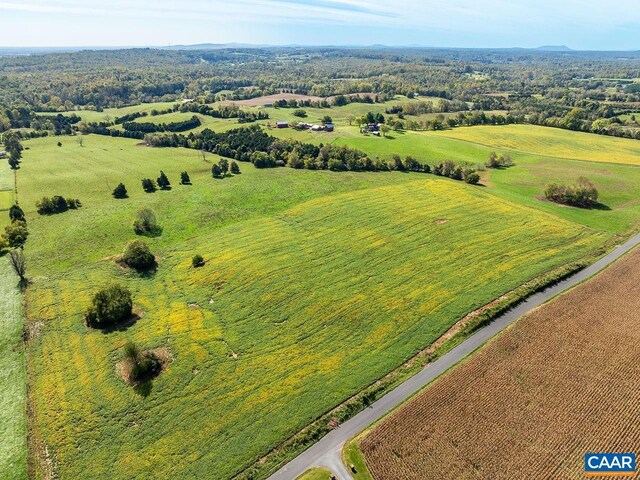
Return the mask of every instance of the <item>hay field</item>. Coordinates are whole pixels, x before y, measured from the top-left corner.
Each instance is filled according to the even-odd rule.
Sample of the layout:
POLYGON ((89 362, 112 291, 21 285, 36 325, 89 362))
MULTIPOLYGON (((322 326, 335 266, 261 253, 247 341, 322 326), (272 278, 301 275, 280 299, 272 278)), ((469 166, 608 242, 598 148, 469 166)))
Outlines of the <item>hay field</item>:
POLYGON ((476 187, 417 174, 313 172, 287 169, 259 170, 241 163, 243 174, 220 181, 210 178, 209 165, 187 149, 144 149, 131 140, 88 136, 82 148, 76 143, 55 147, 56 138, 30 141, 18 174, 21 203, 25 205, 32 235, 26 247, 34 283, 27 292, 29 322, 42 322, 39 334, 29 342, 29 382, 33 408, 34 447, 32 451, 36 476, 52 465, 61 478, 80 478, 89 470, 94 478, 147 478, 152 470, 177 479, 215 474, 216 478, 228 478, 305 425, 395 367, 433 341, 457 319, 538 274, 582 256, 603 244, 609 236, 500 199, 476 187), (127 330, 106 334, 86 329, 81 317, 95 288, 113 279, 131 288, 143 317, 127 330), (133 236, 131 225, 135 211, 145 205, 154 209, 164 229, 160 237, 147 240, 160 261, 156 274, 143 276, 124 271, 111 260, 133 236), (133 391, 116 373, 115 366, 128 339, 147 347, 167 347, 173 358, 167 370, 143 392, 133 391), (82 199, 82 209, 48 217, 36 215, 33 205, 42 194, 64 194, 82 199), (139 177, 156 175, 162 167, 174 184, 173 191, 144 194, 139 186, 139 177), (110 198, 111 189, 123 178, 131 198, 121 201, 110 198), (177 173, 187 168, 195 185, 177 186, 177 173), (195 252, 204 255, 207 265, 195 270, 189 265, 195 252))
POLYGON ((501 479, 583 478, 583 456, 585 452, 637 452, 640 448, 640 398, 638 364, 640 353, 640 250, 636 249, 600 274, 524 317, 488 345, 405 404, 375 427, 360 443, 373 476, 378 480, 486 478, 501 479))
POLYGON ((621 164, 640 165, 640 143, 636 140, 599 135, 554 128, 531 125, 507 125, 503 126, 479 126, 459 128, 435 133, 444 137, 472 142, 494 148, 499 148, 532 153, 558 158, 563 158, 580 160, 621 164))

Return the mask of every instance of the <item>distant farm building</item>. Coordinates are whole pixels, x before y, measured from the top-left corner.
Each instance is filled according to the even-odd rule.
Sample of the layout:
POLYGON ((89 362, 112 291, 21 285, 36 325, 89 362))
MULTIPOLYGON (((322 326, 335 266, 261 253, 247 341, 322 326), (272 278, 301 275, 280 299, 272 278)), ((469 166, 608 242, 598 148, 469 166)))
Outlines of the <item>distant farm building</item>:
POLYGON ((7 152, 5 151, 0 151, 0 158, 5 158, 7 156, 7 152))
POLYGON ((289 127, 289 123, 284 121, 278 121, 280 122, 276 122, 276 127, 279 128, 287 128, 289 127))
POLYGON ((369 124, 365 126, 364 126, 361 131, 364 133, 365 132, 378 132, 381 124, 369 124))
POLYGON ((186 98, 185 100, 184 98, 181 102, 183 105, 194 101, 194 99, 190 99, 186 98))
POLYGON ((333 132, 334 130, 334 125, 330 123, 327 123, 324 128, 326 132, 333 132))
POLYGON ((312 131, 320 131, 324 130, 324 126, 320 125, 312 125, 311 128, 312 131))

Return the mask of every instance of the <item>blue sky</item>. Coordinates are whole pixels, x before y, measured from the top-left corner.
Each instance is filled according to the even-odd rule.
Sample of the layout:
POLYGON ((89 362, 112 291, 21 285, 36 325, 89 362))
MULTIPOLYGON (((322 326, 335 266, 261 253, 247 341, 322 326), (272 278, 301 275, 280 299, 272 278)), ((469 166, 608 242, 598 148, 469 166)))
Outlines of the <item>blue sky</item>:
POLYGON ((640 6, 637 0, 426 0, 85 0, 0 0, 0 46, 157 46, 181 44, 234 42, 280 44, 366 45, 371 44, 470 47, 529 47, 564 44, 577 49, 640 50, 640 6))

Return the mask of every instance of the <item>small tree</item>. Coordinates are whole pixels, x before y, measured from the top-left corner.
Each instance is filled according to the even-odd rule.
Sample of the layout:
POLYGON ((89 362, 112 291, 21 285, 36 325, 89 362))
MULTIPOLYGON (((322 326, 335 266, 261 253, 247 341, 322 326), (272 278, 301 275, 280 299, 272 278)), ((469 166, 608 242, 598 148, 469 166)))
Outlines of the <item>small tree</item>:
POLYGON ((307 117, 307 113, 306 111, 302 109, 298 109, 293 112, 293 115, 300 118, 304 118, 307 117))
POLYGON ((395 153, 392 157, 392 161, 390 166, 392 170, 399 171, 404 171, 405 167, 400 156, 396 154, 395 153))
POLYGON ((94 296, 85 316, 87 323, 91 326, 102 327, 112 325, 118 323, 131 317, 133 310, 132 296, 128 289, 118 284, 111 284, 98 291, 94 296))
POLYGON ((322 118, 322 122, 324 125, 333 123, 332 118, 329 116, 327 115, 322 118))
POLYGON ((183 185, 191 185, 191 182, 189 174, 185 171, 184 171, 179 175, 181 175, 181 179, 180 183, 183 185))
POLYGON ((24 212, 21 207, 17 204, 12 205, 9 210, 9 215, 11 222, 20 221, 26 222, 24 212))
POLYGON ((9 256, 9 260, 12 267, 14 271, 19 277, 21 282, 26 282, 26 263, 24 254, 22 250, 13 249, 8 252, 9 256))
POLYGON ((204 259, 201 254, 196 254, 192 259, 192 265, 194 268, 198 268, 199 267, 204 266, 205 262, 204 263, 204 259))
POLYGON ((212 176, 215 178, 221 178, 222 176, 222 171, 219 165, 215 164, 213 164, 212 167, 211 172, 212 170, 212 176))
POLYGON ((139 270, 150 269, 155 265, 155 258, 145 241, 137 239, 129 242, 126 246, 122 256, 122 261, 129 267, 139 270))
POLYGON ((135 233, 139 234, 154 233, 158 231, 159 227, 156 217, 154 213, 151 209, 147 208, 139 209, 136 214, 136 218, 133 225, 135 233))
POLYGON ((489 155, 488 159, 485 165, 486 165, 487 168, 497 168, 501 165, 500 164, 498 157, 495 151, 491 151, 489 155))
POLYGON ((160 171, 160 175, 157 180, 157 184, 161 190, 163 190, 170 189, 171 185, 169 180, 165 173, 162 171, 160 171))
POLYGON ((123 199, 128 197, 127 191, 125 186, 123 183, 119 183, 117 187, 115 188, 113 192, 113 196, 117 199, 123 199))
POLYGON ((236 175, 241 173, 238 163, 234 161, 231 162, 230 170, 232 174, 236 175))
POLYGON ((129 367, 129 380, 135 382, 145 380, 155 376, 160 373, 162 367, 161 363, 154 353, 149 351, 141 351, 137 345, 132 342, 127 342, 124 348, 124 359, 127 363, 129 367))
POLYGON ((150 193, 155 192, 156 190, 156 185, 155 183, 152 179, 146 178, 142 180, 142 186, 145 192, 150 193))
POLYGON ((12 156, 11 155, 8 159, 8 163, 11 169, 16 170, 19 168, 20 162, 20 161, 16 159, 12 156))
POLYGON ((223 175, 225 175, 228 173, 229 169, 229 163, 227 159, 223 158, 219 161, 220 170, 222 171, 223 175))
POLYGON ((5 229, 4 237, 8 245, 12 248, 22 248, 26 241, 29 234, 26 222, 18 220, 9 225, 6 226, 5 229))

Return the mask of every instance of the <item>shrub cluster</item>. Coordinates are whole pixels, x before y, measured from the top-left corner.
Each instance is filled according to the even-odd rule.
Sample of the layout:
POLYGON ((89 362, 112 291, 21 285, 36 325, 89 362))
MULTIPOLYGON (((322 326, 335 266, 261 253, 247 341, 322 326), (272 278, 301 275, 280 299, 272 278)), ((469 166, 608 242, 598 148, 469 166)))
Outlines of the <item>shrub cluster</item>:
POLYGON ((48 215, 62 213, 70 209, 76 209, 82 206, 82 204, 79 199, 66 198, 57 195, 52 197, 44 197, 36 203, 37 213, 44 215, 48 215))
POLYGON ((512 166, 513 162, 509 154, 503 154, 499 156, 495 152, 491 152, 485 165, 488 168, 502 168, 512 166))
POLYGON ((113 325, 128 319, 132 316, 133 306, 131 292, 126 288, 117 284, 112 284, 103 288, 96 293, 93 298, 91 304, 86 313, 85 318, 88 325, 96 327, 103 327, 113 325))
POLYGON ((162 368, 162 364, 155 354, 151 351, 141 351, 137 345, 129 341, 124 348, 124 356, 129 368, 129 380, 136 382, 147 380, 158 375, 162 368))
POLYGON ((544 194, 547 199, 554 202, 584 208, 592 208, 598 204, 598 200, 599 194, 595 186, 591 181, 584 177, 579 177, 574 185, 568 185, 553 183, 546 186, 544 194))
POLYGON ((125 131, 132 132, 142 132, 146 133, 163 132, 181 132, 193 129, 201 125, 200 119, 194 115, 190 119, 182 121, 176 122, 158 124, 150 122, 125 122, 122 126, 125 131))
POLYGON ((144 270, 152 268, 155 266, 155 258, 145 241, 138 239, 129 242, 126 246, 122 256, 122 261, 128 266, 137 270, 144 270))

